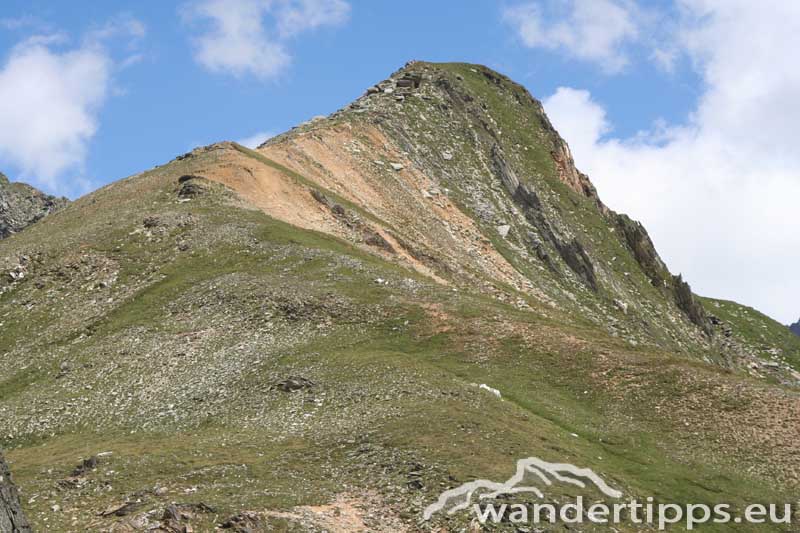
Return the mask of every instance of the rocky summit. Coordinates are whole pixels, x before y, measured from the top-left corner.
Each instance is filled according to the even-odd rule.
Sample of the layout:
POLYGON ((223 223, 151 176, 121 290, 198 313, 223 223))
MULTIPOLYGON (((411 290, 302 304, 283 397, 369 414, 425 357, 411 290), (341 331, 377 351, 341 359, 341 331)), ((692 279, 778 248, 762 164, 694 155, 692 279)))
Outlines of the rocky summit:
POLYGON ((66 198, 61 198, 46 194, 27 184, 16 182, 11 182, 4 174, 0 173, 0 239, 7 237, 22 230, 47 215, 64 207, 68 202, 66 198))
MULTIPOLYGON (((521 85, 481 65, 411 62, 332 115, 314 118, 252 150, 229 141, 198 148, 161 166, 101 188, 0 243, 0 415, 3 421, 0 443, 11 457, 28 518, 37 531, 425 531, 480 531, 468 513, 423 515, 441 493, 474 479, 509 480, 518 460, 531 457, 590 468, 628 499, 745 504, 753 501, 796 501, 800 482, 800 339, 764 314, 734 302, 698 297, 679 273, 670 271, 643 225, 607 206, 537 102, 521 85)), ((558 502, 593 490, 562 483, 548 488, 547 501, 558 502)))

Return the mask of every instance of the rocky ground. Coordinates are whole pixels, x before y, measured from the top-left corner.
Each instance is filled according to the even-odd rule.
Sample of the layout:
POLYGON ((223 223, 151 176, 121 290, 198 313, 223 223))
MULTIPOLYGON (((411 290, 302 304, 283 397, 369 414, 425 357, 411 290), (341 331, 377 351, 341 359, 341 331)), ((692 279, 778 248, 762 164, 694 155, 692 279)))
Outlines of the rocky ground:
MULTIPOLYGON (((795 500, 800 480, 798 361, 800 342, 781 325, 736 303, 699 298, 663 264, 643 227, 604 205, 528 92, 498 74, 476 65, 412 63, 333 116, 313 120, 252 151, 231 142, 199 148, 155 169, 106 186, 0 242, 0 438, 21 490, 23 506, 36 531, 478 531, 468 514, 423 519, 422 512, 441 492, 477 478, 508 479, 518 459, 531 456, 591 468, 628 497, 652 496, 674 502, 795 500)), ((565 502, 582 492, 571 485, 553 485, 548 500, 565 502)))

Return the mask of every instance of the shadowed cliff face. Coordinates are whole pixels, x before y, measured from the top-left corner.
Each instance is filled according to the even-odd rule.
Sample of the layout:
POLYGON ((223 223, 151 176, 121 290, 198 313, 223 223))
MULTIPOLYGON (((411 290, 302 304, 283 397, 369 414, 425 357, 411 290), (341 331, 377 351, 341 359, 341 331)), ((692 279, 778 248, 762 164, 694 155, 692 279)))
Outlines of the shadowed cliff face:
POLYGON ((47 215, 64 207, 69 201, 65 198, 60 198, 46 194, 24 183, 12 182, 0 172, 0 239, 7 237, 22 230, 47 215))
POLYGON ((30 533, 31 529, 21 509, 18 492, 12 481, 10 471, 1 452, 0 454, 0 532, 5 533, 30 533))
POLYGON ((796 335, 800 336, 800 320, 798 320, 798 322, 790 326, 790 330, 796 335))

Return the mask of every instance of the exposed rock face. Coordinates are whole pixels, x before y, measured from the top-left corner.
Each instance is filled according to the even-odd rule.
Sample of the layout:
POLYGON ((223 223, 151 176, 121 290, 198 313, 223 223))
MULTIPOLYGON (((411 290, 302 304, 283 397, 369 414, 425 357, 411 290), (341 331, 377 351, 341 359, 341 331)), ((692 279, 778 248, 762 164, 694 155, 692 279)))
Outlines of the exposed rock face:
POLYGON ((26 533, 32 531, 21 509, 18 492, 12 481, 9 468, 0 452, 0 532, 5 533, 26 533))
POLYGON ((800 336, 800 321, 799 319, 796 323, 789 326, 790 330, 796 335, 800 336))
MULTIPOLYGON (((569 242, 556 233, 544 214, 541 201, 531 186, 520 184, 519 179, 505 160, 498 145, 494 145, 491 152, 494 169, 500 180, 523 211, 526 218, 538 231, 557 251, 569 268, 588 286, 595 292, 598 288, 593 264, 580 242, 574 238, 569 242)), ((549 262, 548 266, 552 268, 554 263, 549 262)), ((593 196, 587 192, 587 196, 593 196)))
POLYGON ((4 238, 23 229, 39 220, 48 214, 64 207, 69 201, 65 198, 61 198, 46 194, 29 185, 22 183, 12 183, 4 174, 0 173, 0 238, 4 238))
POLYGON ((666 267, 660 258, 648 233, 641 223, 633 220, 626 215, 622 214, 617 214, 617 224, 634 256, 644 272, 654 286, 663 286, 668 276, 668 272, 666 267))
POLYGON ((643 225, 623 214, 616 214, 617 225, 633 255, 645 274, 654 286, 665 290, 671 293, 677 305, 693 323, 707 333, 711 331, 708 318, 702 305, 694 296, 688 283, 684 281, 680 275, 676 276, 671 275, 668 269, 658 254, 652 241, 643 225))
POLYGON ((672 277, 673 284, 672 289, 676 303, 681 310, 688 316, 691 321, 707 333, 711 331, 709 322, 705 311, 702 305, 694 296, 688 283, 683 280, 681 275, 672 277))

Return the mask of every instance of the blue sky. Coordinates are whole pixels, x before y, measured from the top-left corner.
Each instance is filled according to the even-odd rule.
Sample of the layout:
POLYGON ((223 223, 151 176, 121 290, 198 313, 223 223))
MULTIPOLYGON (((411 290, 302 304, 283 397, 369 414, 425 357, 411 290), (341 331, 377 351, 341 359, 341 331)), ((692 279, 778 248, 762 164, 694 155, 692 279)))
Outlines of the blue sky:
POLYGON ((75 49, 88 32, 126 18, 140 21, 146 33, 135 40, 122 32, 107 39, 103 45, 114 62, 109 83, 111 91, 96 114, 98 130, 89 140, 84 164, 64 168, 54 183, 44 183, 35 171, 22 168, 7 157, 0 159, 4 172, 71 196, 166 161, 196 145, 227 139, 245 138, 259 132, 280 132, 317 114, 328 114, 359 96, 367 86, 383 78, 411 58, 438 61, 465 61, 487 64, 526 84, 535 95, 543 97, 566 83, 591 88, 614 116, 617 131, 626 136, 662 117, 680 117, 689 111, 697 93, 690 75, 664 76, 650 68, 631 70, 620 76, 607 76, 598 70, 545 51, 533 51, 523 47, 503 19, 502 5, 491 2, 447 2, 409 1, 401 3, 353 1, 346 22, 317 29, 289 39, 286 45, 292 62, 274 76, 236 75, 210 71, 194 61, 192 40, 203 25, 184 22, 181 14, 191 3, 152 1, 84 2, 77 10, 72 3, 54 2, 5 1, 1 19, 21 21, 17 26, 0 30, 0 48, 6 56, 13 47, 34 35, 64 34, 64 41, 50 46, 55 54, 75 49), (84 177, 90 183, 75 183, 73 175, 84 177), (126 59, 136 55, 136 62, 123 66, 126 59))
POLYGON ((757 4, 742 0, 513 0, 503 1, 233 0, 58 2, 4 0, 0 15, 0 124, 0 171, 49 191, 75 197, 101 185, 160 164, 198 145, 280 132, 315 115, 327 114, 346 104, 410 59, 484 63, 523 83, 540 100, 572 148, 579 167, 590 175, 608 205, 644 221, 671 269, 682 273, 704 294, 742 300, 786 322, 800 316, 800 282, 794 272, 800 249, 796 204, 800 189, 800 156, 793 138, 794 124, 800 122, 799 79, 793 55, 800 33, 800 3, 771 0, 757 4))

